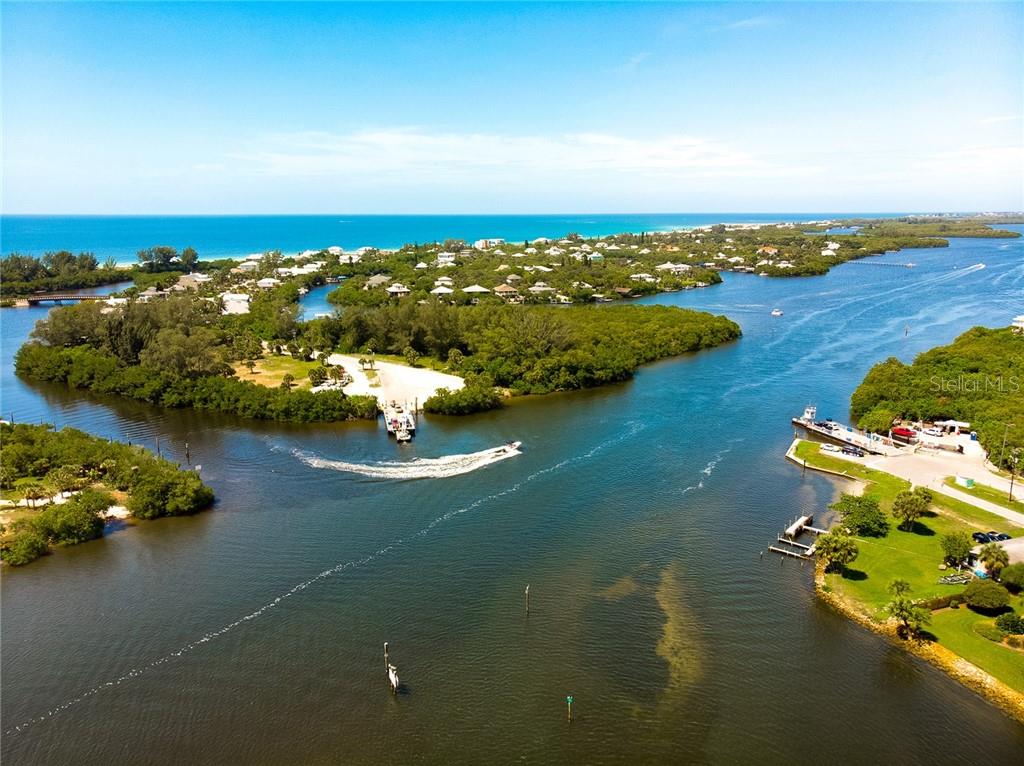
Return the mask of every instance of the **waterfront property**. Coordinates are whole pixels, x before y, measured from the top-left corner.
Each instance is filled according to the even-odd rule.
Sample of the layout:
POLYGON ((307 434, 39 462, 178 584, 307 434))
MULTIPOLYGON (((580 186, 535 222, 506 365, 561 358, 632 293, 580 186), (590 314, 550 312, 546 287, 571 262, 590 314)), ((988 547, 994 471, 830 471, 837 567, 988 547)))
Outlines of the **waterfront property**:
MULTIPOLYGON (((1024 663, 1020 663, 1020 651, 1004 642, 993 626, 993 615, 971 609, 963 597, 964 580, 943 578, 946 562, 942 540, 955 535, 969 535, 981 529, 1001 528, 1016 537, 1024 534, 1024 527, 947 495, 935 491, 928 511, 915 522, 911 531, 902 531, 892 519, 885 537, 855 535, 857 554, 853 562, 837 573, 823 575, 822 584, 826 598, 843 600, 843 607, 864 620, 865 624, 882 628, 891 624, 887 607, 893 598, 888 586, 896 579, 908 583, 915 600, 934 613, 931 618, 939 628, 930 638, 1006 686, 1001 691, 997 684, 994 700, 1018 718, 1024 721, 1024 663), (953 620, 946 613, 962 609, 961 616, 953 620)), ((817 443, 799 442, 794 452, 796 460, 807 467, 839 476, 844 480, 859 483, 862 495, 877 500, 884 512, 892 513, 898 495, 910 487, 910 483, 886 473, 821 453, 817 443)), ((1024 597, 1019 594, 1010 600, 1010 607, 1024 613, 1024 597)), ((994 687, 993 683, 973 683, 981 692, 994 687)), ((959 678, 970 679, 970 674, 960 674, 959 678)))

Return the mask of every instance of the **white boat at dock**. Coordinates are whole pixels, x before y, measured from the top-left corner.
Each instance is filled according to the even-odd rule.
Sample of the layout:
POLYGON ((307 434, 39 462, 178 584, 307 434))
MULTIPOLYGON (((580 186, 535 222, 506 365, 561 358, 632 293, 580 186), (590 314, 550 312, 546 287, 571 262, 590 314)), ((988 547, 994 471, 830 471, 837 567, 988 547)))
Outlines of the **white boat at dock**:
POLYGON ((836 443, 857 448, 871 454, 880 455, 892 455, 903 454, 903 446, 891 438, 875 434, 865 433, 847 425, 828 419, 824 421, 817 420, 816 406, 808 405, 802 416, 792 418, 792 423, 808 432, 836 443))
MULTIPOLYGON (((383 408, 384 417, 387 433, 397 436, 400 432, 405 432, 410 439, 415 432, 416 427, 415 408, 392 401, 383 408)), ((408 438, 402 440, 408 442, 408 438)))

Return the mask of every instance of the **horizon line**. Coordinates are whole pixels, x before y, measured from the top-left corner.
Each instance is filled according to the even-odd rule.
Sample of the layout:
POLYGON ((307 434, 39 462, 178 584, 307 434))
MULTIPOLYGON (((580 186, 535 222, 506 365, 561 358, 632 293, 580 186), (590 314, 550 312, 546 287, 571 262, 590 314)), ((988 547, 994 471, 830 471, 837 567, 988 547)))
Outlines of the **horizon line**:
POLYGON ((378 213, 328 212, 317 213, 273 212, 248 213, 230 212, 201 213, 197 212, 171 213, 47 212, 16 213, 0 212, 0 217, 167 217, 321 217, 338 215, 360 217, 476 217, 594 216, 715 215, 789 215, 800 214, 823 215, 879 215, 883 214, 926 215, 1024 215, 1024 210, 968 209, 947 209, 941 210, 758 210, 732 211, 725 210, 705 211, 634 211, 600 212, 578 211, 538 212, 484 212, 480 213, 458 212, 429 213, 413 212, 394 213, 382 212, 378 213))

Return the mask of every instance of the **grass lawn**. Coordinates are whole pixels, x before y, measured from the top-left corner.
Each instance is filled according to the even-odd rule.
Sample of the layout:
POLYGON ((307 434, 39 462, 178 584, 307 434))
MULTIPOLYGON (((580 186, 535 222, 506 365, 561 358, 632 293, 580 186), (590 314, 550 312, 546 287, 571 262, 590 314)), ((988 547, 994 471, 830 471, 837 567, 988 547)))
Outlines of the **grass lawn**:
MULTIPOLYGON (((930 512, 917 521, 912 531, 898 530, 896 520, 891 518, 888 536, 879 538, 855 537, 860 554, 843 575, 827 574, 826 584, 833 592, 858 605, 876 620, 883 621, 889 616, 882 609, 892 599, 886 588, 896 578, 910 582, 914 599, 925 599, 962 592, 963 586, 940 585, 939 578, 946 573, 938 568, 943 559, 940 537, 955 531, 973 532, 982 529, 1004 529, 1015 536, 1024 534, 1024 530, 991 513, 935 492, 930 512)), ((964 607, 957 610, 946 609, 934 613, 930 630, 941 644, 1019 691, 1024 691, 1024 654, 986 639, 974 632, 974 625, 992 620, 964 607)), ((864 495, 877 498, 882 509, 888 511, 896 494, 909 486, 908 482, 888 474, 820 453, 818 443, 801 442, 795 454, 810 465, 841 471, 869 482, 864 495)), ((1022 600, 1018 595, 1012 602, 1018 612, 1024 611, 1022 600)))
POLYGON ((1024 512, 1024 502, 1008 500, 1008 494, 994 488, 983 485, 977 484, 970 488, 961 486, 955 483, 955 477, 948 477, 943 481, 946 485, 954 488, 962 492, 1003 507, 1020 512, 1024 512))
MULTIPOLYGON (((945 609, 934 612, 928 630, 937 637, 940 643, 1018 691, 1024 691, 1024 651, 1014 649, 1004 644, 998 644, 983 637, 974 631, 974 627, 979 624, 991 624, 995 621, 964 607, 957 609, 945 609)), ((1019 596, 1011 603, 1019 613, 1024 609, 1022 600, 1019 596)))
POLYGON ((795 452, 796 457, 807 462, 808 466, 816 466, 839 472, 858 479, 868 482, 864 495, 878 499, 883 510, 887 510, 891 507, 892 499, 899 491, 910 488, 910 483, 904 479, 849 461, 820 452, 820 443, 801 441, 795 452))
POLYGON ((235 373, 240 380, 247 380, 271 388, 279 387, 285 374, 289 373, 294 376, 295 388, 308 389, 312 387, 307 373, 313 366, 320 366, 320 361, 301 361, 286 355, 280 356, 270 355, 257 361, 251 374, 246 366, 238 365, 235 369, 235 373))

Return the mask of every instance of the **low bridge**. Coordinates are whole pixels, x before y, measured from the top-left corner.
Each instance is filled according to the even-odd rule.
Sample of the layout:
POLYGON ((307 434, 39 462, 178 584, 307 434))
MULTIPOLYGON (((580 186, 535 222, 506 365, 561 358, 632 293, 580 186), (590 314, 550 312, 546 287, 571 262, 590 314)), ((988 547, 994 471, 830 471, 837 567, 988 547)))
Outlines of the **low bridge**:
POLYGON ((52 302, 56 303, 63 302, 100 301, 109 299, 110 295, 67 293, 54 293, 52 294, 35 294, 27 296, 21 299, 25 301, 30 305, 34 305, 44 302, 52 302))

